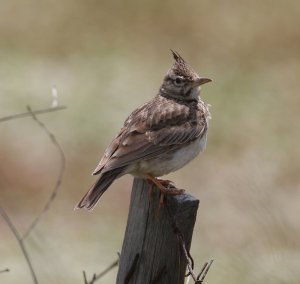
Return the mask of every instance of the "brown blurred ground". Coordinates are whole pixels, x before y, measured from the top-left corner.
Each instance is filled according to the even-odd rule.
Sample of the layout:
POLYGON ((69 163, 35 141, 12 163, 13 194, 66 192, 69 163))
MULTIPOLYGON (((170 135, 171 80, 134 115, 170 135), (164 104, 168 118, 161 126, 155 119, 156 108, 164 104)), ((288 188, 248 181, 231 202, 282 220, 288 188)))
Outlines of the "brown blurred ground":
MULTIPOLYGON (((205 260, 213 257, 216 261, 207 278, 207 283, 300 283, 300 245, 299 206, 300 164, 299 137, 300 11, 300 2, 296 1, 105 1, 13 1, 1 2, 0 33, 0 116, 22 112, 29 103, 33 109, 48 107, 51 103, 51 86, 56 85, 59 92, 60 103, 68 106, 68 110, 39 116, 55 134, 65 151, 67 166, 61 192, 52 207, 29 237, 27 245, 41 283, 82 283, 82 269, 90 273, 101 271, 117 257, 116 252, 120 251, 125 227, 132 179, 125 177, 114 183, 93 212, 73 211, 74 205, 94 180, 90 175, 107 145, 118 130, 130 111, 156 94, 162 79, 172 62, 169 49, 177 50, 201 75, 213 78, 215 82, 204 86, 202 96, 211 106, 212 118, 207 151, 185 168, 169 176, 179 186, 185 188, 201 200, 193 242, 192 251, 198 270, 205 260)), ((53 188, 58 170, 59 156, 48 138, 31 118, 0 123, 0 201, 21 232, 40 209, 53 188)), ((29 273, 18 247, 5 223, 0 220, 0 270, 8 266, 12 272, 0 274, 0 283, 31 283, 29 273)), ((111 273, 98 283, 114 283, 115 274, 111 273)))

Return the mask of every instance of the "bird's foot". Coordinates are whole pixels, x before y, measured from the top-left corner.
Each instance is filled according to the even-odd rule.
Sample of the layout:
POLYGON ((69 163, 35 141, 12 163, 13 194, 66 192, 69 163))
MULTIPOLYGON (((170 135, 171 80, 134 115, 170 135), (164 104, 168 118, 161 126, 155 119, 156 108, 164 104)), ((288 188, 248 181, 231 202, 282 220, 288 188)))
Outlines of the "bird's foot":
POLYGON ((185 193, 185 191, 184 189, 180 189, 176 188, 175 184, 171 181, 169 180, 165 180, 157 178, 155 179, 163 186, 158 188, 160 189, 160 190, 163 194, 168 195, 180 195, 185 193))
POLYGON ((167 195, 179 195, 184 194, 185 190, 183 189, 177 189, 172 181, 168 180, 159 179, 154 177, 151 175, 147 175, 147 179, 153 183, 160 189, 160 194, 161 192, 159 206, 160 208, 164 203, 164 196, 167 195))

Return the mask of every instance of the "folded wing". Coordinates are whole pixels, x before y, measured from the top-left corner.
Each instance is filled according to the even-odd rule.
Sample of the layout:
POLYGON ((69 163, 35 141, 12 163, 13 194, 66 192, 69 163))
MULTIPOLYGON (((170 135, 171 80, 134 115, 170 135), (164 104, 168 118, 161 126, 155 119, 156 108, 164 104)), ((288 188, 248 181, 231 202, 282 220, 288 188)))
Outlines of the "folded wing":
POLYGON ((139 161, 151 159, 156 157, 167 151, 173 150, 180 146, 181 144, 191 142, 204 134, 207 127, 206 114, 198 108, 197 102, 188 104, 184 103, 181 104, 175 101, 161 97, 156 97, 148 104, 143 105, 132 113, 125 122, 123 127, 119 133, 106 150, 103 157, 93 174, 104 173, 111 170, 126 166, 139 161))

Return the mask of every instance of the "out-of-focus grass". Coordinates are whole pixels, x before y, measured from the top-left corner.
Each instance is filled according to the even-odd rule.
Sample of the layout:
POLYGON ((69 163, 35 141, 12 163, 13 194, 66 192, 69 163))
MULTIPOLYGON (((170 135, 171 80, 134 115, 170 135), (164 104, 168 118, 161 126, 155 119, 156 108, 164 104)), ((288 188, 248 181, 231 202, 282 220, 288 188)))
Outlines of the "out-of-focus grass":
MULTIPOLYGON (((216 260, 206 282, 219 283, 299 283, 300 277, 298 266, 300 260, 299 215, 300 155, 299 146, 299 91, 300 57, 299 16, 300 4, 296 1, 187 1, 108 2, 98 1, 28 1, 24 2, 15 0, 4 3, 0 20, 0 116, 23 112, 28 103, 34 108, 48 107, 51 102, 51 85, 57 86, 61 103, 68 105, 67 110, 40 117, 55 134, 65 151, 67 167, 61 192, 50 210, 29 238, 27 245, 42 283, 82 283, 82 270, 92 273, 101 271, 116 258, 116 252, 120 251, 129 203, 131 177, 125 177, 114 183, 93 212, 73 211, 74 205, 95 179, 88 175, 94 169, 104 150, 130 111, 156 94, 164 74, 172 63, 169 48, 176 49, 201 75, 214 78, 214 82, 203 87, 202 97, 210 104, 213 118, 211 122, 208 147, 205 153, 179 172, 171 174, 170 178, 199 198, 201 202, 191 251, 199 268, 207 258, 214 257, 216 260)), ((0 124, 0 191, 1 201, 21 232, 42 206, 54 184, 59 159, 47 136, 29 118, 0 124)), ((19 250, 5 224, 1 220, 0 267, 9 267, 11 272, 0 275, 0 283, 30 283, 29 274, 19 250)), ((115 276, 112 272, 100 283, 114 283, 115 276)))

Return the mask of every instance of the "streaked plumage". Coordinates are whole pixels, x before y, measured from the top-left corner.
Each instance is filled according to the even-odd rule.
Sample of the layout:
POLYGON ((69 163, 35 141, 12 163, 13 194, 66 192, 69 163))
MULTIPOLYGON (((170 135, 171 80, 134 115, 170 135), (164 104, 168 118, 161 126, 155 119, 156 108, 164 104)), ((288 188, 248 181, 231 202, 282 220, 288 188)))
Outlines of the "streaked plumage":
POLYGON ((93 173, 95 175, 100 174, 101 176, 78 204, 76 208, 83 208, 92 209, 102 195, 114 180, 125 174, 131 174, 143 178, 162 176, 171 172, 178 170, 198 155, 205 148, 207 136, 208 122, 210 115, 208 107, 199 97, 200 89, 200 85, 212 80, 199 77, 192 69, 181 57, 178 53, 172 52, 175 60, 174 64, 165 77, 162 85, 157 96, 134 111, 131 114, 126 120, 119 133, 107 148, 102 159, 93 173))

